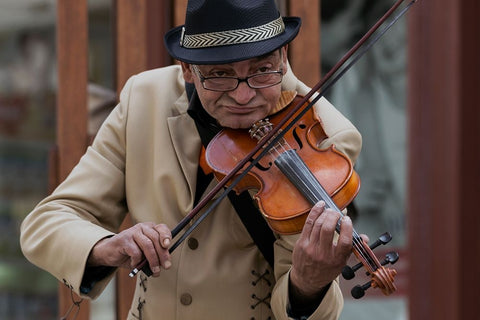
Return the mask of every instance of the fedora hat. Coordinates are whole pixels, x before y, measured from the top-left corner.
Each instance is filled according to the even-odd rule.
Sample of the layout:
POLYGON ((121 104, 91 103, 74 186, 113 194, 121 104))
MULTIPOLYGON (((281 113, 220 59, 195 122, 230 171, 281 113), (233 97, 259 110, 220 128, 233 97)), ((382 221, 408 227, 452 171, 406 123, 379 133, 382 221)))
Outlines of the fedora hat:
POLYGON ((266 54, 279 48, 293 40, 299 31, 301 20, 297 17, 281 17, 274 0, 189 0, 186 11, 185 24, 174 28, 166 33, 164 39, 167 50, 173 58, 187 63, 198 64, 223 64, 248 59, 266 54))

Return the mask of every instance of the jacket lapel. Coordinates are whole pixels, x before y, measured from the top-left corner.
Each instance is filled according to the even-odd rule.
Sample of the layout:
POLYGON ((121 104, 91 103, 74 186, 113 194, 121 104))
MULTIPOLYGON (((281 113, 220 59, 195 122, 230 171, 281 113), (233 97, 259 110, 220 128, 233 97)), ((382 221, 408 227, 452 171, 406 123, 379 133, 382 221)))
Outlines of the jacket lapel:
POLYGON ((184 177, 187 182, 191 200, 191 205, 193 206, 196 184, 198 166, 201 149, 201 141, 193 120, 186 112, 186 97, 184 94, 175 104, 177 105, 177 109, 182 109, 179 115, 167 118, 167 122, 171 139, 177 158, 177 160, 181 167, 184 177))

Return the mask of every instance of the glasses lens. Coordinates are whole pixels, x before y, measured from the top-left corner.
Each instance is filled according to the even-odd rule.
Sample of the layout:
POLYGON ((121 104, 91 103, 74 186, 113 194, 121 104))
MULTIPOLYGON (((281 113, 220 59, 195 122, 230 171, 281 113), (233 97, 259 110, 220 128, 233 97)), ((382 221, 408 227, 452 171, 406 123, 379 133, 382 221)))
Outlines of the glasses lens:
POLYGON ((279 72, 267 72, 269 73, 258 74, 253 76, 248 79, 249 83, 250 86, 254 88, 262 88, 275 85, 281 82, 282 76, 283 75, 279 72))
POLYGON ((235 78, 219 77, 214 77, 212 78, 205 78, 203 84, 205 89, 220 91, 227 91, 235 89, 237 86, 237 79, 235 78))

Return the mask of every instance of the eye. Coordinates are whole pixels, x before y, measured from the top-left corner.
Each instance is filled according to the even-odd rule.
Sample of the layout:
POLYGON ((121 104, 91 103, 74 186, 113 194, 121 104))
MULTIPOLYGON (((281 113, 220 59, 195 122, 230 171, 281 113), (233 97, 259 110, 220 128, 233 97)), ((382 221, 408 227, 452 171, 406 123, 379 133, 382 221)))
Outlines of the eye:
POLYGON ((256 73, 263 73, 267 72, 272 71, 272 66, 270 65, 264 65, 266 66, 262 66, 258 68, 257 69, 256 73))
POLYGON ((216 77, 223 77, 228 76, 227 72, 223 71, 212 71, 210 74, 209 72, 209 76, 216 77))
POLYGON ((232 71, 224 69, 210 69, 212 70, 208 70, 204 76, 209 77, 229 77, 234 76, 234 73, 232 71))

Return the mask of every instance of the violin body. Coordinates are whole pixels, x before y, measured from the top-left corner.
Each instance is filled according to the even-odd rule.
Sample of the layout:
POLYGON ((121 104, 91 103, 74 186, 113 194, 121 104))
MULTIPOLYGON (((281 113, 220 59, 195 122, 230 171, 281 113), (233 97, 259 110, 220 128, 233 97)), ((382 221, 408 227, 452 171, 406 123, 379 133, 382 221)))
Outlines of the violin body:
MULTIPOLYGON (((314 112, 311 108, 295 125, 292 129, 285 133, 284 138, 289 147, 293 148, 340 209, 344 209, 357 195, 360 187, 360 180, 358 175, 353 169, 351 160, 332 146, 323 150, 317 147, 327 136, 314 112)), ((306 199, 298 189, 280 170, 274 163, 277 154, 269 153, 262 158, 234 188, 237 193, 250 189, 257 191, 254 198, 272 230, 281 234, 292 234, 301 232, 307 216, 312 206, 311 202, 306 199)), ((230 172, 256 145, 258 141, 250 136, 248 130, 243 129, 224 129, 211 141, 206 150, 206 161, 219 181, 230 172)), ((296 105, 300 98, 296 97, 290 105, 271 117, 269 121, 275 126, 292 105, 296 105)))

